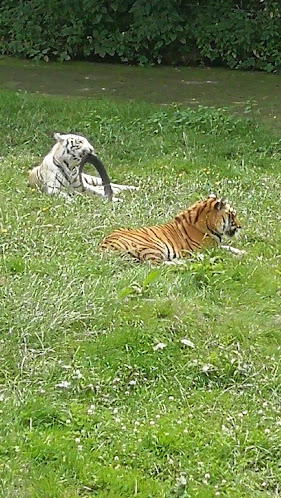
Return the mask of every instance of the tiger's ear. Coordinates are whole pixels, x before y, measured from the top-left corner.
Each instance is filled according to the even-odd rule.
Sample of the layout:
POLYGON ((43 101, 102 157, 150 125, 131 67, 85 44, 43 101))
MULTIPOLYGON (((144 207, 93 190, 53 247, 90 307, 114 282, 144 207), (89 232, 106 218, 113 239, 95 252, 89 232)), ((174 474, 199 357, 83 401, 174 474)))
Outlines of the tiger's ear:
POLYGON ((215 209, 219 210, 217 211, 224 209, 227 203, 227 200, 224 198, 222 198, 218 200, 214 205, 215 209))
POLYGON ((63 140, 61 134, 59 133, 54 133, 53 136, 54 139, 58 142, 63 140))

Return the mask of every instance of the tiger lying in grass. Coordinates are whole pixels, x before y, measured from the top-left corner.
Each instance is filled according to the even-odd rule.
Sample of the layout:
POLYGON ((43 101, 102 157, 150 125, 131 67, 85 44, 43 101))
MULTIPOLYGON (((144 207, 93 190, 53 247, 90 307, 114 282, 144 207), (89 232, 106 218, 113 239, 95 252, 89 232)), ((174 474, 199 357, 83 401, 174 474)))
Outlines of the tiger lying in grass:
MULTIPOLYGON (((101 178, 82 173, 79 170, 80 162, 88 155, 95 155, 94 149, 87 139, 78 135, 70 134, 62 135, 56 132, 54 136, 56 143, 51 150, 45 157, 40 165, 32 169, 29 173, 29 180, 28 185, 31 187, 38 187, 44 192, 49 195, 55 194, 68 198, 72 195, 79 193, 84 193, 104 197, 105 193, 101 178)), ((136 187, 110 183, 113 194, 117 194, 124 190, 135 190, 136 187)), ((113 201, 119 200, 112 196, 113 201)))
MULTIPOLYGON (((220 244, 223 235, 234 236, 241 227, 235 211, 228 203, 225 199, 218 199, 215 195, 211 195, 207 199, 197 202, 184 211, 180 212, 173 220, 166 224, 136 229, 118 229, 109 234, 100 245, 100 249, 117 250, 128 254, 139 260, 148 260, 152 262, 157 262, 161 261, 170 262, 177 258, 189 257, 193 251, 212 245, 220 244)), ((245 252, 229 246, 219 246, 234 253, 240 255, 245 252)))

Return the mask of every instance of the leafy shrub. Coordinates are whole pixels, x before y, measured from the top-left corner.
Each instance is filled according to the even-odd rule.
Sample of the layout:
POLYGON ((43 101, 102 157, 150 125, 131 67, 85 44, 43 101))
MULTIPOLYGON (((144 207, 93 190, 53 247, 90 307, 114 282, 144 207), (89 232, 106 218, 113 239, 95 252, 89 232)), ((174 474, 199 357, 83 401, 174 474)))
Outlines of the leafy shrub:
POLYGON ((228 108, 223 108, 207 107, 200 105, 195 109, 188 108, 182 109, 176 109, 171 112, 160 111, 153 114, 147 121, 147 125, 152 128, 152 131, 156 134, 168 129, 172 130, 189 128, 195 131, 213 135, 228 134, 239 131, 251 123, 251 122, 234 116, 230 113, 228 108))
POLYGON ((241 7, 233 2, 210 0, 199 10, 193 25, 193 30, 196 34, 196 42, 201 55, 211 62, 223 62, 231 68, 248 69, 262 69, 268 72, 281 69, 281 54, 279 49, 281 41, 281 11, 279 2, 270 0, 266 2, 260 1, 241 2, 241 7))
POLYGON ((1 53, 47 60, 51 59, 66 60, 75 58, 102 59, 143 64, 152 63, 187 64, 197 62, 223 64, 232 68, 247 69, 259 69, 278 72, 281 68, 281 54, 278 48, 281 42, 281 10, 278 0, 253 0, 241 2, 221 0, 204 0, 193 4, 176 0, 118 0, 99 2, 92 0, 72 0, 70 9, 68 0, 51 0, 47 2, 40 0, 2 0, 0 8, 0 49, 1 53))

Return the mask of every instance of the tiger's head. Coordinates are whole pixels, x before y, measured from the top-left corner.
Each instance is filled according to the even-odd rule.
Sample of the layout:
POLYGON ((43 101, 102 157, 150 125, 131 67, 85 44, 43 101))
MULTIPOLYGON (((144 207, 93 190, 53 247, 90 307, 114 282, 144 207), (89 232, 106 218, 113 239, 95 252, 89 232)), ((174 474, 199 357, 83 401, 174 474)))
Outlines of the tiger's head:
POLYGON ((80 163, 82 158, 89 154, 95 154, 94 148, 88 141, 85 137, 73 134, 66 134, 54 133, 54 138, 57 142, 52 150, 55 159, 61 163, 66 164, 69 169, 73 169, 77 167, 80 163))
POLYGON ((226 199, 222 198, 217 198, 213 193, 207 199, 198 202, 189 208, 191 221, 200 231, 205 233, 220 242, 223 235, 226 235, 232 237, 237 234, 237 233, 241 227, 239 220, 237 217, 235 209, 230 205, 226 199))

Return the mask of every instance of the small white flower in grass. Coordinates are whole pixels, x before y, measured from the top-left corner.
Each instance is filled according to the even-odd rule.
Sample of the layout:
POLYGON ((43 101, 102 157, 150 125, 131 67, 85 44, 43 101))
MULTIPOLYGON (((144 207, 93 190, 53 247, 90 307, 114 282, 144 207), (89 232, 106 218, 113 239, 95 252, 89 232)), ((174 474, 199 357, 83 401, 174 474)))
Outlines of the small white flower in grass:
POLYGON ((204 364, 202 367, 202 372, 207 373, 211 368, 212 370, 212 365, 210 364, 204 364))
POLYGON ((186 338, 181 338, 183 339, 180 339, 181 344, 187 347, 193 348, 195 347, 193 342, 186 338))
POLYGON ((187 483, 186 476, 186 475, 183 471, 178 478, 176 480, 175 485, 173 490, 173 494, 176 494, 176 496, 182 496, 186 494, 185 492, 187 483))
POLYGON ((160 418, 160 415, 158 414, 154 417, 158 419, 160 418))
POLYGON ((82 379, 83 378, 84 378, 79 369, 75 370, 73 374, 73 378, 77 379, 78 380, 82 379))
POLYGON ((70 419, 66 419, 65 423, 66 421, 66 424, 70 424, 71 422, 71 420, 70 419))
POLYGON ((159 350, 163 350, 166 346, 166 344, 161 342, 157 344, 154 346, 153 345, 153 350, 155 351, 159 350))
POLYGON ((130 391, 125 391, 125 395, 130 395, 130 391))
POLYGON ((133 385, 132 386, 136 385, 136 380, 131 380, 130 382, 129 380, 129 385, 133 385))
POLYGON ((83 446, 82 445, 78 445, 77 447, 77 451, 82 451, 83 450, 83 446))
POLYGON ((266 487, 267 483, 265 482, 264 481, 261 485, 261 486, 266 487))
POLYGON ((220 494, 219 490, 218 492, 217 490, 215 493, 215 496, 219 496, 220 494))
POLYGON ((210 478, 210 474, 208 473, 207 473, 204 475, 205 479, 209 479, 210 478))
POLYGON ((187 434, 188 433, 188 429, 186 427, 183 431, 184 434, 187 434))
POLYGON ((94 412, 94 407, 95 409, 94 405, 91 405, 87 411, 88 416, 89 415, 92 415, 94 412))
POLYGON ((80 443, 80 438, 78 437, 76 438, 75 439, 75 443, 78 443, 76 444, 80 443))
POLYGON ((155 421, 151 420, 150 423, 150 425, 155 425, 155 421))
POLYGON ((270 433, 270 429, 266 428, 264 431, 265 434, 269 434, 270 433))
POLYGON ((66 389, 70 388, 71 384, 69 381, 64 380, 62 381, 61 382, 56 384, 55 387, 59 389, 66 389))
POLYGON ((171 395, 167 398, 170 400, 174 400, 174 396, 171 395))
POLYGON ((115 461, 118 461, 119 459, 120 458, 116 455, 114 458, 115 461))

